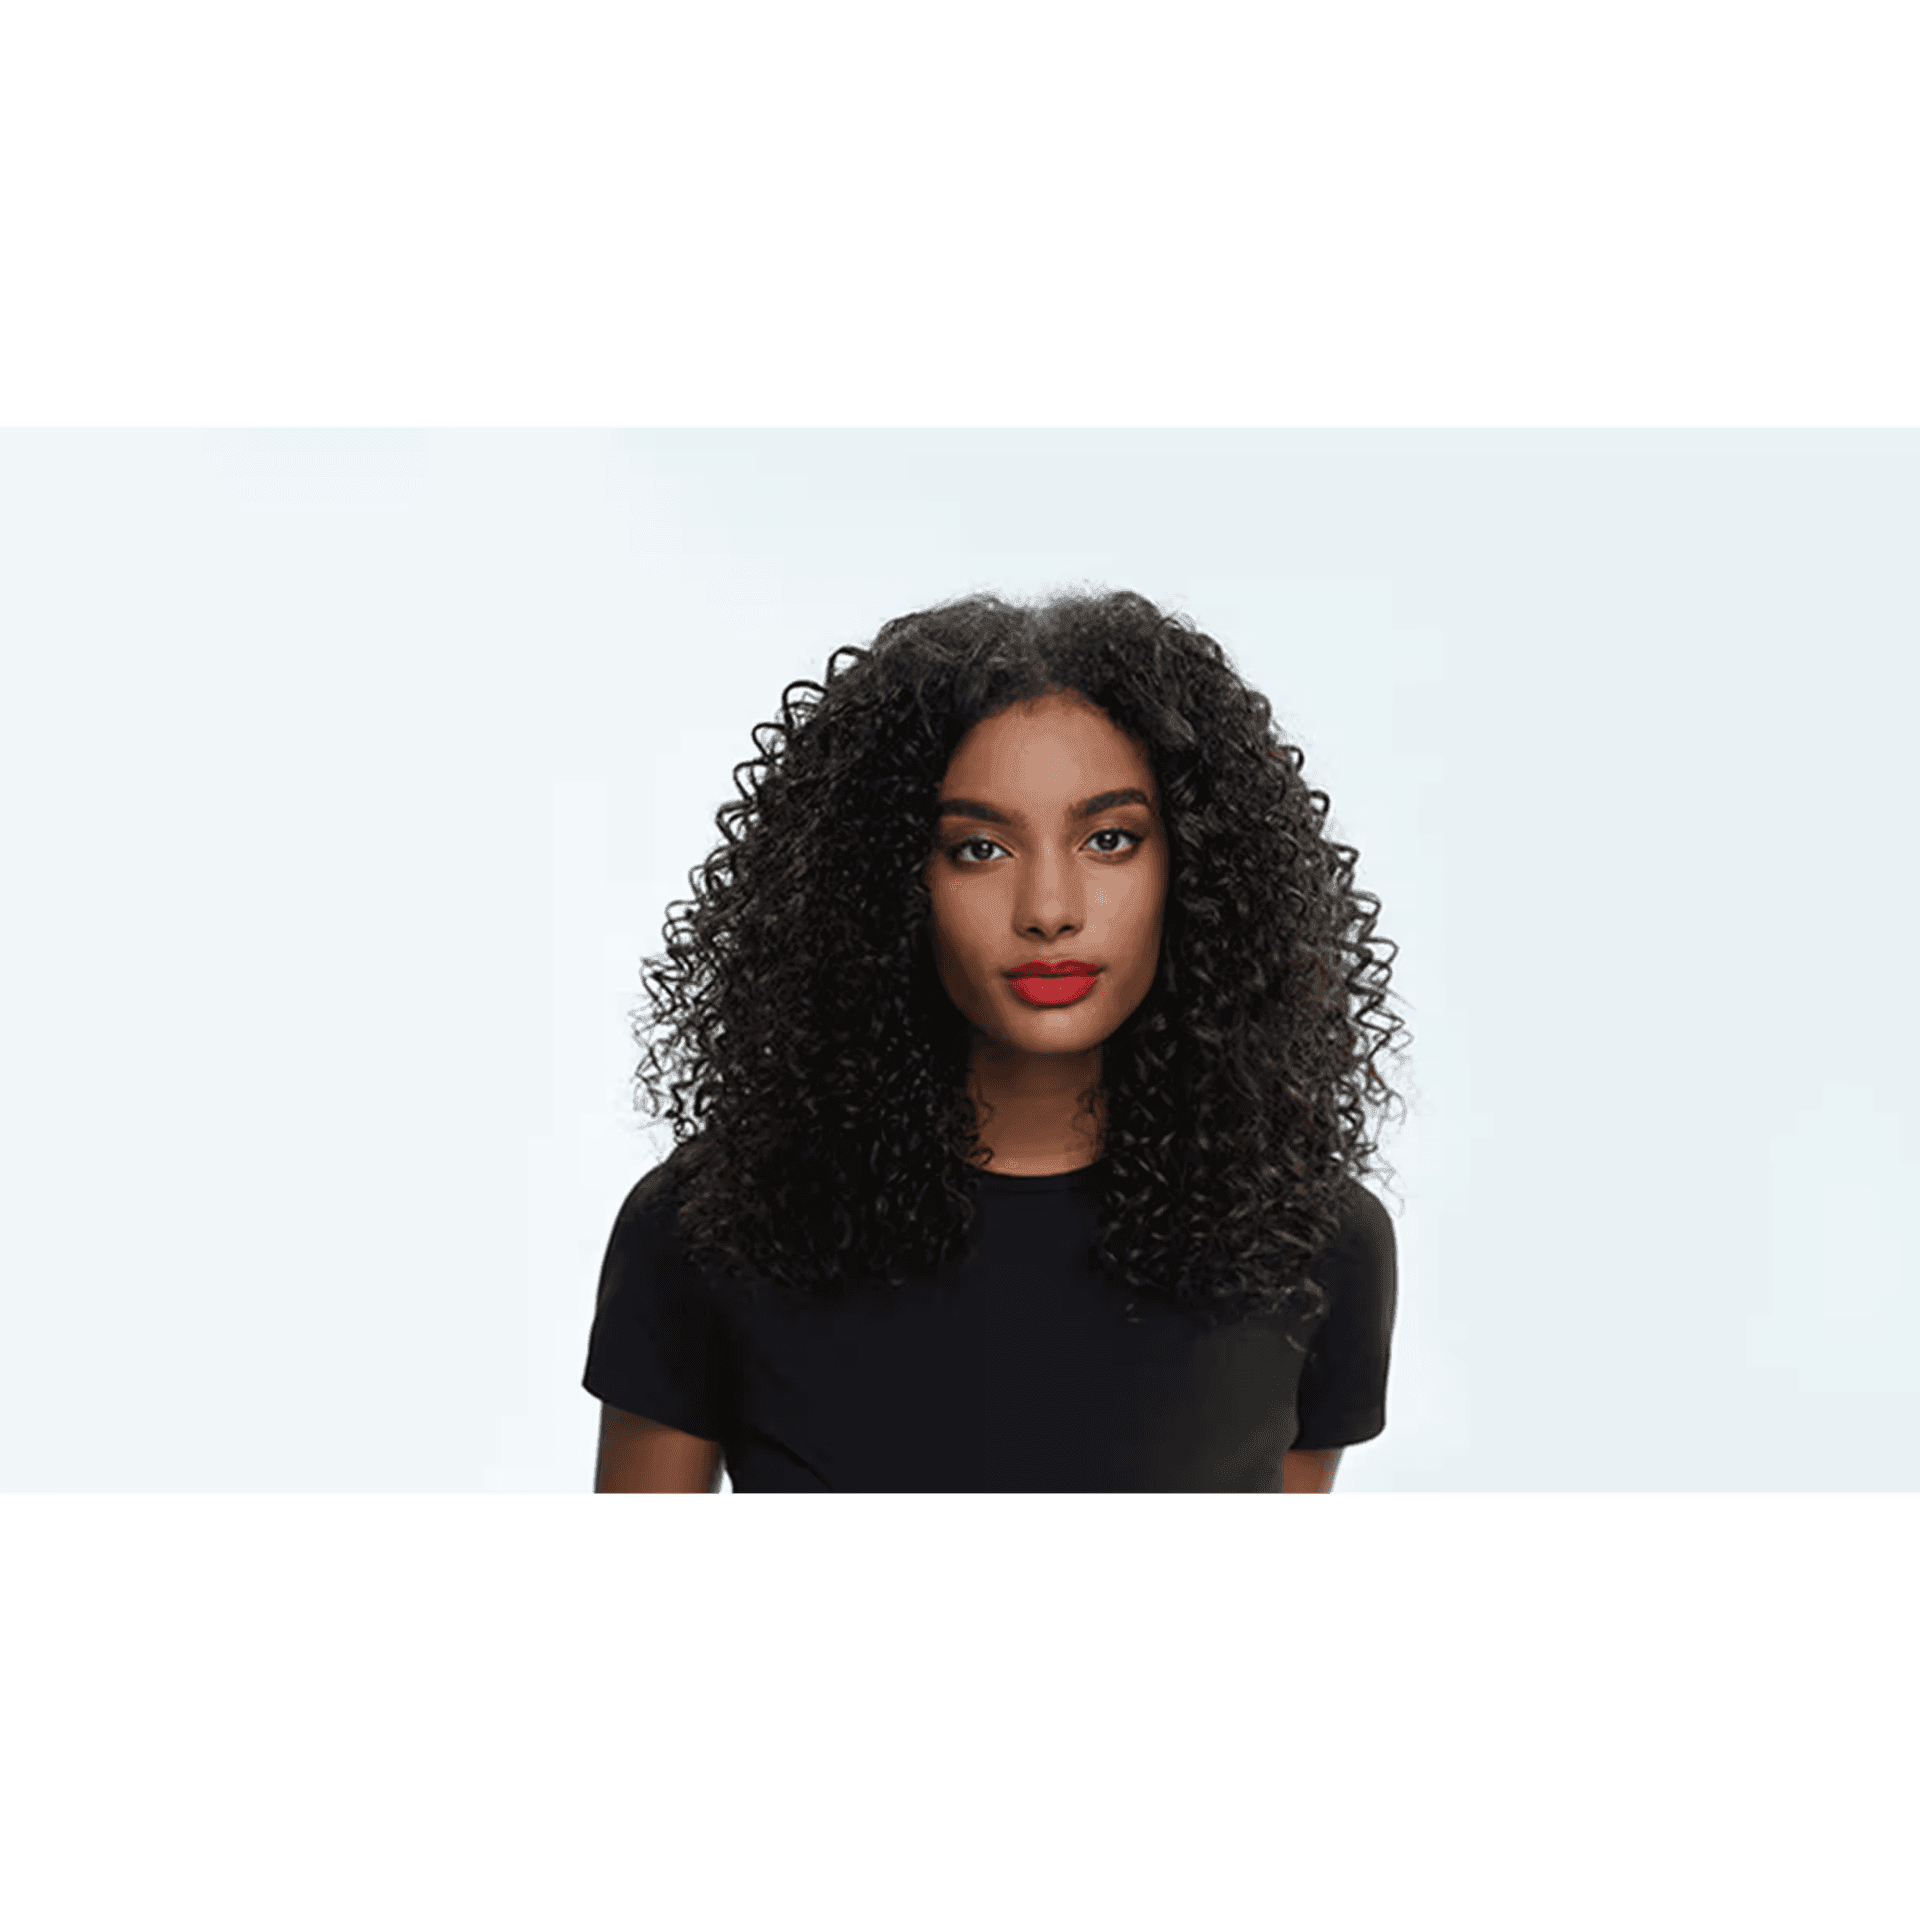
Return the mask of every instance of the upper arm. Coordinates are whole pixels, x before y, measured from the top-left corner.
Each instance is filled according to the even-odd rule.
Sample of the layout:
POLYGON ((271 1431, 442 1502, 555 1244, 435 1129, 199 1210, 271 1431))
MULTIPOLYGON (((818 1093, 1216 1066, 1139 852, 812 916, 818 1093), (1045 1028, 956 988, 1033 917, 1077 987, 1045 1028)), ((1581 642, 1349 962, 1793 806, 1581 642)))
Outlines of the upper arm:
POLYGON ((595 1483, 595 1492, 717 1492, 723 1459, 721 1445, 603 1402, 595 1483))
POLYGON ((1327 1493, 1331 1491, 1343 1449, 1291 1450, 1282 1455, 1280 1491, 1286 1493, 1327 1493))
POLYGON ((1391 1217, 1379 1199, 1355 1182, 1351 1207, 1339 1234, 1316 1263, 1316 1276, 1328 1293, 1327 1311, 1312 1335, 1299 1380, 1294 1447, 1303 1451, 1331 1451, 1372 1439, 1384 1429, 1392 1335, 1397 1299, 1397 1253, 1391 1217))

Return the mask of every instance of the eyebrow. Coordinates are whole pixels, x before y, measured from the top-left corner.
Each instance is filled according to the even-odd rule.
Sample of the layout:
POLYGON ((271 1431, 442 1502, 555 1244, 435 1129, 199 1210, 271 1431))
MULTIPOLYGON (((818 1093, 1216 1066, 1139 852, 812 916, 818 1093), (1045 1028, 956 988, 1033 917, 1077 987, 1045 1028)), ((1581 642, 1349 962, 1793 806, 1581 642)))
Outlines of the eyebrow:
MULTIPOLYGON (((1128 803, 1152 807, 1147 793, 1135 786, 1106 791, 1079 802, 1071 810, 1071 818, 1085 818, 1128 803)), ((936 818, 958 815, 985 820, 1003 825, 1015 825, 1019 816, 1012 816, 982 801, 960 798, 941 800, 936 807, 936 818)))

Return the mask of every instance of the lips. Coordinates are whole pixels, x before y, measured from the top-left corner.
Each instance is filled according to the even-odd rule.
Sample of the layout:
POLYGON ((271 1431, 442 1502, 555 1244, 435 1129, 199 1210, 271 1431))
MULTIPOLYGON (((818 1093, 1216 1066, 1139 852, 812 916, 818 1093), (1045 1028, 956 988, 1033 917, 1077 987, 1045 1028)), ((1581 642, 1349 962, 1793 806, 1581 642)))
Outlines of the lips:
POLYGON ((1027 1004, 1039 1007, 1059 1007, 1074 1003, 1093 990, 1100 969, 1084 961, 1062 961, 1049 963, 1030 963, 1010 973, 1009 980, 1012 991, 1027 1004))

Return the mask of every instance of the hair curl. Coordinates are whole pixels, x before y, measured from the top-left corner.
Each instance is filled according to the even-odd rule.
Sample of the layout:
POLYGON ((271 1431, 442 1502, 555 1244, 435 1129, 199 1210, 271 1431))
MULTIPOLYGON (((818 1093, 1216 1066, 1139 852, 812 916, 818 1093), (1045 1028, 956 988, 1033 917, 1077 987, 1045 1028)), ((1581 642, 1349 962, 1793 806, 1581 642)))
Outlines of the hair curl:
POLYGON ((1405 1045, 1404 1021, 1386 1009, 1394 943, 1373 936, 1380 902, 1352 882, 1358 854, 1324 835, 1328 798, 1303 780, 1303 757, 1213 639, 1133 593, 1067 595, 1031 607, 980 595, 904 616, 829 657, 824 680, 790 683, 716 818, 724 841, 689 878, 695 896, 668 909, 666 954, 642 963, 651 1016, 635 1017, 641 1097, 672 1126, 681 1236, 696 1260, 822 1294, 904 1282, 961 1254, 975 1219, 970 1163, 983 1157, 968 1080, 970 1032, 934 973, 924 868, 935 839, 935 800, 952 752, 981 719, 1052 690, 1077 690, 1147 751, 1158 783, 1170 854, 1160 964, 1144 1001, 1103 1046, 1100 1265, 1107 1275, 1230 1320, 1251 1313, 1312 1313, 1320 1299, 1310 1268, 1345 1220, 1355 1180, 1378 1155, 1369 1122, 1404 1101, 1381 1077, 1377 1056, 1405 1045))

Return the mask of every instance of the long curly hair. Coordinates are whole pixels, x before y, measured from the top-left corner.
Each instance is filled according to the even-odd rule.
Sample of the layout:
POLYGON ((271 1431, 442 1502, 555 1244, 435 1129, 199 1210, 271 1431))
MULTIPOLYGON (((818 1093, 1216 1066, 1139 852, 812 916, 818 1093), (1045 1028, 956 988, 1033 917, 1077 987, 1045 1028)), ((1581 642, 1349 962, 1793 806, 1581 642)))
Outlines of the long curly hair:
POLYGON ((1143 1002, 1103 1045, 1099 1097, 1104 1120, 1097 1261, 1106 1275, 1229 1321, 1251 1314, 1311 1315, 1321 1303, 1311 1264, 1334 1237, 1377 1150, 1372 1122, 1405 1103, 1380 1073, 1381 1056, 1405 1045, 1404 1021, 1387 1009, 1393 943, 1373 936, 1380 902, 1353 885, 1358 854, 1324 834, 1329 799, 1302 778, 1303 757, 1213 639, 1136 594, 1070 594, 1030 606, 977 595, 890 620, 869 646, 837 649, 822 681, 791 682, 716 817, 724 842, 688 877, 695 896, 668 909, 665 954, 642 963, 650 1012, 635 1015, 640 1099, 677 1141, 664 1172, 679 1192, 679 1234, 696 1261, 822 1295, 911 1282, 963 1253, 975 1219, 974 1165, 984 1160, 968 1078, 971 1033, 934 972, 925 866, 934 844, 937 794, 955 747, 982 718, 1055 689, 1079 692, 1147 751, 1159 788, 1170 859, 1159 969, 1143 1002))

